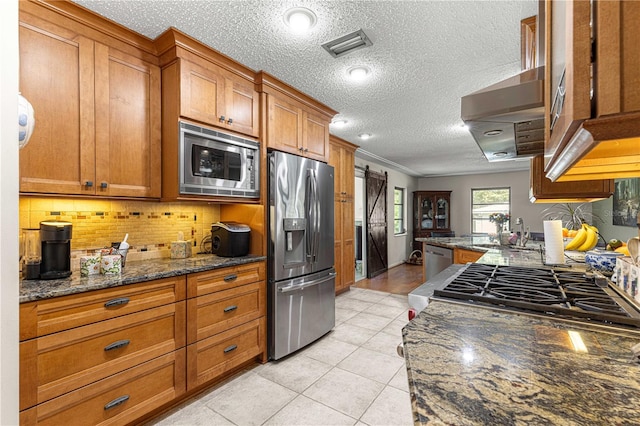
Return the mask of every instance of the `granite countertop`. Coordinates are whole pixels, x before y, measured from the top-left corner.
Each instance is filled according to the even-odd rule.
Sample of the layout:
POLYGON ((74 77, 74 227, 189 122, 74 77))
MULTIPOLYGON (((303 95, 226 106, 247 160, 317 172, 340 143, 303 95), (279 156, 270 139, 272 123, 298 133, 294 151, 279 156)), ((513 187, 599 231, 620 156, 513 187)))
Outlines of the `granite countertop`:
POLYGON ((95 275, 87 277, 81 277, 80 272, 76 269, 69 278, 56 280, 20 280, 19 301, 21 303, 80 293, 88 291, 120 286, 169 277, 233 266, 265 260, 266 256, 221 257, 211 254, 200 254, 186 259, 172 259, 166 258, 138 261, 127 261, 120 275, 95 275))
POLYGON ((640 342, 640 332, 574 323, 440 301, 433 301, 418 316, 403 328, 404 351, 416 424, 497 425, 560 424, 566 425, 609 424, 628 425, 637 424, 640 408, 640 363, 632 357, 631 347, 640 342), (573 348, 568 331, 579 332, 588 352, 580 353, 573 348))
MULTIPOLYGON (((503 246, 493 242, 490 237, 484 236, 472 236, 468 237, 447 237, 425 238, 415 238, 416 241, 425 243, 431 245, 455 249, 461 249, 484 252, 484 255, 475 263, 498 265, 518 266, 527 267, 540 267, 544 266, 544 256, 540 253, 544 246, 544 242, 538 241, 528 241, 524 248, 520 248, 515 246, 503 246)), ((567 266, 574 269, 585 270, 586 266, 584 263, 584 253, 576 252, 570 252, 567 256, 567 266)))

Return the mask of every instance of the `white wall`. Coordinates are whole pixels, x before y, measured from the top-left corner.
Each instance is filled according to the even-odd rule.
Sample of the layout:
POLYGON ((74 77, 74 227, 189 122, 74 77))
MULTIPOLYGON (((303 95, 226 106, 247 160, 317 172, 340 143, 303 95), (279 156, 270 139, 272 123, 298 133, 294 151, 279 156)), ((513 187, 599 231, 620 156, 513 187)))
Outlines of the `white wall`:
MULTIPOLYGON (((513 218, 522 217, 526 226, 530 227, 531 232, 543 232, 543 210, 551 206, 547 204, 531 204, 528 199, 529 183, 529 171, 515 172, 428 178, 419 178, 419 190, 451 190, 451 219, 452 229, 458 236, 471 233, 471 189, 476 189, 500 187, 511 187, 511 212, 513 218)), ((512 227, 516 221, 512 220, 512 227)))
POLYGON ((600 234, 608 241, 615 238, 626 242, 628 239, 638 235, 639 231, 636 227, 620 226, 613 226, 613 196, 608 199, 592 203, 592 212, 603 220, 601 221, 597 221, 596 225, 599 229, 600 234))
POLYGON ((19 335, 18 284, 19 280, 18 271, 18 147, 17 136, 18 132, 17 119, 18 69, 18 0, 5 0, 0 3, 0 37, 2 60, 0 68, 0 201, 0 259, 0 424, 5 425, 18 424, 18 401, 19 389, 18 372, 19 368, 18 347, 19 335))
POLYGON ((370 160, 366 160, 356 157, 355 162, 356 165, 364 168, 368 165, 371 171, 382 173, 387 172, 388 176, 387 191, 387 210, 388 232, 388 268, 396 266, 405 262, 408 258, 411 251, 412 235, 412 195, 413 191, 417 190, 418 179, 397 171, 379 163, 370 160), (407 196, 406 205, 406 213, 407 233, 398 236, 394 235, 394 230, 393 215, 394 207, 393 192, 395 187, 404 188, 407 196))

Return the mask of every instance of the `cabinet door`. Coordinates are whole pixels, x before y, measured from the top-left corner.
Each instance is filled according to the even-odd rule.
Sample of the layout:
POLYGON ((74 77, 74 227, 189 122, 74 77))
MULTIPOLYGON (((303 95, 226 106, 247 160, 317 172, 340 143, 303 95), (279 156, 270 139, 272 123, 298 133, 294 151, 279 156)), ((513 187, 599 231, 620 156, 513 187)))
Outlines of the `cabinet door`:
POLYGON ((161 168, 160 79, 160 68, 147 63, 102 44, 96 43, 95 47, 96 99, 96 191, 98 195, 141 197, 160 197, 161 168))
POLYGON ((243 82, 238 79, 227 78, 225 85, 225 97, 224 108, 226 115, 226 125, 229 129, 249 135, 258 137, 259 126, 258 111, 258 93, 254 90, 253 85, 247 82, 243 82))
POLYGON ((95 194, 94 112, 94 67, 93 63, 94 45, 91 40, 76 35, 72 32, 48 23, 44 30, 22 22, 19 29, 20 55, 20 91, 31 103, 35 109, 36 125, 31 140, 20 152, 20 191, 25 192, 72 194, 95 194))
POLYGON ((303 148, 305 156, 321 161, 327 161, 329 156, 329 121, 319 116, 304 111, 302 116, 303 118, 303 125, 302 142, 301 147, 303 148))
POLYGON ((341 280, 342 288, 348 288, 355 283, 355 249, 354 236, 355 232, 354 211, 354 201, 346 198, 342 204, 341 202, 342 218, 342 255, 340 258, 336 258, 336 263, 341 262, 343 277, 341 280))
POLYGON ((343 289, 343 274, 342 263, 341 261, 343 253, 343 240, 342 204, 342 198, 337 195, 334 199, 334 267, 336 271, 335 289, 337 293, 343 289))
POLYGON ((431 229, 435 228, 434 205, 433 201, 433 197, 429 195, 419 196, 418 213, 418 221, 419 219, 418 228, 421 229, 431 229))
POLYGON ((299 155, 302 155, 301 150, 300 142, 302 138, 302 110, 296 106, 272 95, 268 95, 267 102, 268 115, 267 124, 267 139, 269 147, 299 155))
POLYGON ((550 135, 545 146, 545 153, 549 155, 555 153, 558 148, 562 148, 584 120, 590 118, 591 114, 590 86, 591 62, 591 56, 590 1, 576 1, 572 2, 547 0, 547 26, 550 30, 550 38, 547 42, 547 65, 549 69, 550 93, 550 135))
POLYGON ((434 205, 435 211, 434 224, 434 228, 441 230, 450 228, 449 221, 450 214, 449 209, 449 196, 442 194, 435 197, 435 201, 434 205))
POLYGON ((180 60, 180 115, 198 121, 212 125, 221 126, 220 120, 223 115, 224 84, 224 78, 218 73, 185 60, 180 60))

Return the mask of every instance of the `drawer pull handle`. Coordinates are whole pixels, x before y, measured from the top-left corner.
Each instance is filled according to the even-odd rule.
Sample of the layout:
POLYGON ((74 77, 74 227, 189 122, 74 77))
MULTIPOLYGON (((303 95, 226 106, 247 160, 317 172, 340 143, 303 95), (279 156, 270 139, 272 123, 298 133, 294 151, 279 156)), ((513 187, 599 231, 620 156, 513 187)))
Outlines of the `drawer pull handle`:
POLYGON ((127 304, 130 300, 129 298, 125 297, 120 297, 122 298, 117 298, 107 301, 104 305, 105 308, 127 304))
POLYGON ((228 353, 236 349, 237 349, 237 345, 232 345, 228 346, 228 347, 224 349, 224 353, 228 353))
POLYGON ((235 274, 232 274, 225 277, 224 276, 224 281, 227 282, 232 281, 237 279, 239 277, 235 274))
POLYGON ((224 313, 233 311, 237 309, 237 306, 236 305, 233 305, 229 306, 225 308, 224 309, 224 313))
POLYGON ((123 395, 109 402, 104 406, 104 410, 108 410, 115 407, 120 405, 127 401, 130 397, 129 395, 123 395))
POLYGON ((130 340, 124 339, 125 340, 120 340, 110 344, 104 348, 104 351, 108 351, 124 347, 130 344, 130 340))

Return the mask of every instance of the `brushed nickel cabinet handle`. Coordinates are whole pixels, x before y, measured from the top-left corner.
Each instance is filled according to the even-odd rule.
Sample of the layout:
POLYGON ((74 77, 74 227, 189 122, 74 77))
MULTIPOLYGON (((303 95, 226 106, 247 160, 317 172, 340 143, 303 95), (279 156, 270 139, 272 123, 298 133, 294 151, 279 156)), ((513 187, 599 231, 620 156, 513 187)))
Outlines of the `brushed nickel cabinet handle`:
POLYGON ((120 297, 122 298, 117 298, 107 301, 104 305, 105 308, 122 305, 128 304, 130 300, 129 298, 125 297, 120 297))
POLYGON ((230 117, 227 121, 228 124, 232 124, 233 123, 233 119, 231 118, 230 117))
POLYGON ((222 115, 219 117, 219 121, 222 123, 224 123, 225 119, 226 119, 224 115, 222 115))
POLYGON ((129 395, 123 395, 109 402, 104 406, 104 410, 108 410, 115 407, 120 405, 127 401, 130 397, 129 395))
POLYGON ((237 306, 236 305, 233 305, 229 306, 225 308, 224 309, 224 313, 233 311, 237 309, 237 306))
POLYGON ((224 353, 228 353, 236 349, 237 349, 237 345, 232 345, 228 346, 228 347, 224 349, 224 353))
POLYGON ((237 275, 236 274, 232 274, 224 277, 224 281, 227 282, 232 281, 237 279, 237 275))
POLYGON ((91 181, 86 181, 85 184, 86 187, 93 187, 93 182, 91 181))
POLYGON ((130 344, 130 340, 124 339, 125 340, 120 340, 112 343, 108 345, 104 348, 104 351, 108 351, 124 347, 130 344))
POLYGON ((100 186, 102 189, 106 189, 108 187, 108 183, 106 182, 101 182, 100 186))

